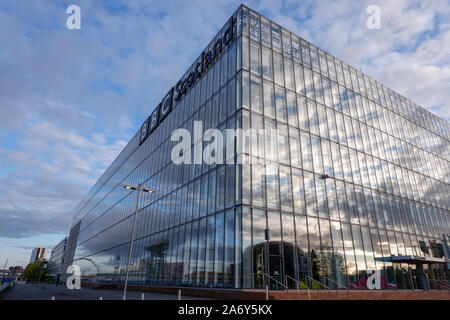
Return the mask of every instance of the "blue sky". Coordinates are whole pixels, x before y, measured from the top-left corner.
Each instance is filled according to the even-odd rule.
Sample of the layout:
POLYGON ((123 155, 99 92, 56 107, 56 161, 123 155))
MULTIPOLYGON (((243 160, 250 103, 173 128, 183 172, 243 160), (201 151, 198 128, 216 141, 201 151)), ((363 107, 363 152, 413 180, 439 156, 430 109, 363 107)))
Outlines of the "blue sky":
MULTIPOLYGON (((9 265, 27 265, 32 248, 39 244, 51 248, 68 234, 75 206, 126 144, 153 108, 199 54, 239 5, 239 1, 180 1, 176 0, 164 1, 24 1, 0 0, 0 137, 0 267, 9 258, 9 265), (66 25, 66 9, 71 3, 81 7, 81 30, 67 30, 66 25)), ((261 0, 244 3, 353 66, 358 68, 446 120, 450 120, 450 1, 375 1, 301 1, 269 1, 261 0), (366 26, 366 8, 373 3, 381 8, 381 30, 368 30, 366 26)))

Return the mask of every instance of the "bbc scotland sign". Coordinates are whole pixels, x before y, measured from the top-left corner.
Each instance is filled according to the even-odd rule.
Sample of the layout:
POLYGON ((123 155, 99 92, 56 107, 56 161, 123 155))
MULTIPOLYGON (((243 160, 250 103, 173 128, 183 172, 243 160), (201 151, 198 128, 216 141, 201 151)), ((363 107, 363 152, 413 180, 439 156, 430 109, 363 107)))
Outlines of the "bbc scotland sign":
POLYGON ((140 131, 139 145, 141 145, 147 138, 168 115, 172 110, 173 101, 175 96, 175 101, 180 100, 183 95, 189 90, 196 81, 199 78, 206 72, 211 65, 220 55, 225 47, 231 43, 234 37, 234 27, 235 21, 233 17, 231 17, 228 23, 228 28, 223 33, 222 37, 215 42, 212 48, 206 51, 202 52, 201 59, 195 66, 192 71, 185 78, 178 81, 176 85, 170 89, 162 101, 155 109, 142 125, 140 131))
POLYGON ((140 131, 140 140, 139 144, 142 144, 150 134, 154 131, 161 121, 163 121, 171 111, 172 109, 173 98, 173 94, 174 88, 171 88, 162 101, 155 109, 142 125, 140 131))

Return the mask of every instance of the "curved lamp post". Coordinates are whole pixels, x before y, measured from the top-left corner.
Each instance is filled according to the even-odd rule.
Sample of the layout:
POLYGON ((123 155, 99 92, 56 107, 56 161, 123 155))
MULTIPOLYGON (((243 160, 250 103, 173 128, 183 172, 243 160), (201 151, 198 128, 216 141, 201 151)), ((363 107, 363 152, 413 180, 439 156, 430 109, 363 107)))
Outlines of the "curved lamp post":
POLYGON ((129 253, 128 262, 126 266, 126 276, 125 280, 123 296, 123 300, 126 300, 127 287, 128 283, 129 271, 129 266, 131 262, 132 252, 135 234, 136 224, 137 219, 139 202, 140 198, 141 192, 152 193, 155 191, 153 190, 144 188, 142 183, 137 186, 131 186, 125 185, 124 187, 125 189, 134 190, 138 190, 138 192, 134 217, 133 227, 129 253))

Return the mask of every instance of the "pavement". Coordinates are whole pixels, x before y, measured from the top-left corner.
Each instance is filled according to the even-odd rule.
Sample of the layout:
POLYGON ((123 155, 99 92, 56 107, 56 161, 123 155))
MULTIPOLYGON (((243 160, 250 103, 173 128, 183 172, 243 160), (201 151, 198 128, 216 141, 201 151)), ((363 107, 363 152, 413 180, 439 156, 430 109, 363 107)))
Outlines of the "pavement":
MULTIPOLYGON (((14 286, 4 293, 0 293, 0 300, 122 300, 123 291, 115 290, 100 290, 83 288, 79 290, 76 289, 70 290, 64 285, 60 285, 57 287, 53 284, 27 284, 23 282, 17 282, 14 286)), ((146 292, 144 294, 144 300, 176 300, 178 299, 177 295, 164 294, 160 293, 146 292)), ((134 291, 127 291, 127 300, 142 300, 142 293, 134 291)), ((206 298, 194 297, 188 297, 182 295, 181 300, 211 300, 206 298)))

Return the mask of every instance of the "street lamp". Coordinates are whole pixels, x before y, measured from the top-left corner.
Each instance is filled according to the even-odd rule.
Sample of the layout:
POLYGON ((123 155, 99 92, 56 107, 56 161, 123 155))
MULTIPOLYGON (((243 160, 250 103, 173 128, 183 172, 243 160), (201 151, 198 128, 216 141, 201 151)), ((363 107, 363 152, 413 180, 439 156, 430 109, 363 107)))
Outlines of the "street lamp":
POLYGON ((126 300, 126 293, 128 281, 129 273, 129 266, 131 262, 132 252, 135 234, 136 223, 137 219, 139 202, 140 198, 141 192, 152 193, 155 191, 153 190, 143 188, 143 184, 139 184, 137 187, 125 185, 124 187, 125 189, 134 190, 138 190, 138 192, 134 217, 133 227, 129 253, 128 262, 126 266, 126 275, 124 289, 123 296, 123 300, 126 300))

